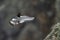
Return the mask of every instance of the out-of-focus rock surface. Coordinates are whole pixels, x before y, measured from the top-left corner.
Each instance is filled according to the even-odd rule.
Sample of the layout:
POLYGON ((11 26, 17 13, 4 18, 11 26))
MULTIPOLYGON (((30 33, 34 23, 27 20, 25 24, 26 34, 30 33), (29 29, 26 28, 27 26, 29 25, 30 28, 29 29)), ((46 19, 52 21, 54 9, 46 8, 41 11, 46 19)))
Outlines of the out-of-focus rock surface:
MULTIPOLYGON (((3 31, 4 29, 8 34, 8 35, 11 34, 11 30, 13 33, 16 29, 14 29, 14 27, 9 24, 10 19, 15 16, 16 16, 18 12, 20 12, 24 11, 25 13, 25 10, 28 10, 28 4, 29 6, 28 2, 24 2, 26 1, 30 1, 28 0, 0 0, 0 27, 3 27, 3 31), (7 30, 8 31, 6 31, 6 30, 7 30), (12 30, 13 30, 14 31, 12 31, 12 30)), ((59 22, 60 22, 60 0, 56 0, 56 7, 57 11, 56 16, 57 14, 56 21, 59 22)))
POLYGON ((56 5, 57 15, 56 13, 57 17, 56 21, 59 22, 60 22, 60 0, 56 0, 56 5))

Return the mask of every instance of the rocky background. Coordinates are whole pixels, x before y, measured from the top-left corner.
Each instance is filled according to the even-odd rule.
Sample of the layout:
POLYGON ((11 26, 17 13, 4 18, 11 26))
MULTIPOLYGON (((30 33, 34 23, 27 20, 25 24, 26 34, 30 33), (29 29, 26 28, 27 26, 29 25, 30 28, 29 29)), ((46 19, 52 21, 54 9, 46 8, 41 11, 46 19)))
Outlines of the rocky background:
MULTIPOLYGON (((29 5, 28 2, 24 2, 26 1, 30 1, 28 0, 0 0, 0 26, 1 30, 0 28, 1 31, 1 35, 0 40, 2 40, 4 33, 5 32, 2 32, 4 29, 7 33, 9 35, 10 34, 11 36, 11 31, 14 33, 15 33, 15 29, 16 30, 13 26, 9 24, 10 19, 18 14, 18 13, 24 11, 22 10, 27 10, 28 7, 27 6, 29 5), (12 31, 12 30, 13 30, 14 31, 12 31), (3 29, 3 30, 2 30, 2 29, 3 29)), ((56 0, 56 11, 57 9, 56 17, 56 21, 57 23, 60 22, 60 0, 56 0)), ((10 40, 11 40, 11 38, 7 39, 10 40)))

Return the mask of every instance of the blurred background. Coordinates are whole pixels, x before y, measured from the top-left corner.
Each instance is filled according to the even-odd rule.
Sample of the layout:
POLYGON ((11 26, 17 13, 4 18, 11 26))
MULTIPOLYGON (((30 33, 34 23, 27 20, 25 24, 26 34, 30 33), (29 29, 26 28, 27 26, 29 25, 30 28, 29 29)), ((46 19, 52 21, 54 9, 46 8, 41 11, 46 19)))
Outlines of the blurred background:
MULTIPOLYGON (((28 10, 28 7, 27 6, 29 5, 29 1, 31 3, 31 1, 30 0, 0 0, 0 29, 1 31, 0 31, 0 40, 13 40, 13 39, 16 40, 16 38, 14 38, 12 39, 12 37, 11 36, 12 34, 11 33, 15 34, 16 32, 18 32, 18 28, 19 28, 19 26, 21 26, 22 24, 18 26, 18 28, 16 26, 15 27, 11 25, 10 24, 9 22, 11 20, 12 17, 16 16, 18 13, 20 13, 20 12, 22 13, 23 12, 24 14, 25 10, 28 10), (9 35, 9 39, 8 36, 5 36, 6 34, 9 35), (6 39, 7 37, 8 39, 6 39)), ((56 21, 55 21, 56 23, 60 23, 60 0, 56 0, 56 2, 55 2, 55 7, 57 12, 56 14, 56 21)), ((54 34, 55 32, 53 33, 54 39, 50 37, 52 37, 52 35, 50 36, 49 38, 46 39, 46 40, 60 40, 60 27, 59 26, 60 26, 60 24, 57 24, 58 26, 57 27, 58 29, 55 29, 53 28, 54 30, 57 30, 56 32, 57 32, 56 34, 57 37, 56 37, 56 39, 55 39, 55 35, 54 34), (57 31, 58 31, 58 32, 57 31)), ((44 0, 42 0, 43 2, 44 0)), ((32 13, 31 15, 33 15, 32 13)), ((18 37, 16 36, 17 34, 15 36, 18 37)), ((18 40, 19 40, 19 37, 18 40)), ((21 36, 23 36, 21 35, 21 36)), ((23 39, 23 40, 25 40, 23 39)), ((22 14, 23 15, 23 14, 22 14)), ((19 31, 20 31, 20 30, 19 31)), ((50 34, 49 34, 50 35, 50 34)))

